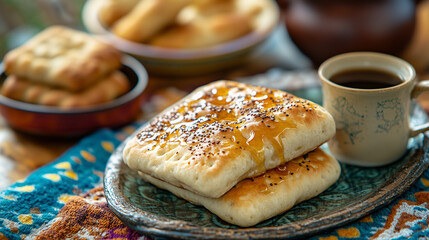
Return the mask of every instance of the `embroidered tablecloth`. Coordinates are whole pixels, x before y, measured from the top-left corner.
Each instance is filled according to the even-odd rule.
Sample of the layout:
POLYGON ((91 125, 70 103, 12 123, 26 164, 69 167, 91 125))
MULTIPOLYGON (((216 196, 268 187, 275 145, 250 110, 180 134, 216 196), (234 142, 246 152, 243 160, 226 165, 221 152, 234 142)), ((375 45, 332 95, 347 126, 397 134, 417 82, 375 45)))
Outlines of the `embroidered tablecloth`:
MULTIPOLYGON (((13 184, 0 193, 0 239, 148 239, 124 225, 109 209, 105 200, 102 185, 103 173, 109 157, 116 147, 142 123, 137 122, 118 130, 102 129, 84 138, 52 163, 41 168, 34 172, 24 180, 13 184)), ((351 223, 310 238, 319 240, 352 239, 429 239, 429 170, 426 170, 422 176, 413 184, 409 190, 388 205, 356 221, 351 223)), ((278 83, 285 83, 285 79, 279 76, 278 83)), ((271 73, 275 80, 276 73, 271 73)), ((257 82, 257 78, 252 79, 257 82)))

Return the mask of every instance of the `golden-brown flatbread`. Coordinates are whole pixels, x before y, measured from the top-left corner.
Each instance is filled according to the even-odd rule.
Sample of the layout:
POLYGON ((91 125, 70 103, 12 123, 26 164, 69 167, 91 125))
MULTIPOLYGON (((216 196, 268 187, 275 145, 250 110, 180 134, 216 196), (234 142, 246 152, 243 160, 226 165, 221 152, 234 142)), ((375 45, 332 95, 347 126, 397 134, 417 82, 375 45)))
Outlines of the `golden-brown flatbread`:
POLYGON ((78 91, 83 89, 90 85, 102 77, 107 75, 116 70, 120 67, 122 55, 120 51, 109 45, 104 43, 85 33, 62 26, 53 26, 46 29, 31 39, 23 45, 7 53, 4 60, 5 71, 7 75, 15 75, 37 83, 41 83, 67 89, 71 91, 78 91))
POLYGON ((194 7, 196 12, 197 17, 201 19, 201 18, 213 16, 220 14, 229 13, 234 13, 232 12, 238 13, 240 9, 237 9, 237 0, 199 0, 193 2, 192 7, 194 7))
POLYGON ((249 33, 252 31, 252 16, 250 15, 238 13, 224 13, 212 16, 206 19, 201 19, 200 21, 196 21, 181 25, 174 26, 159 34, 152 39, 149 44, 154 46, 170 48, 198 48, 212 46, 230 41, 236 39, 249 33))
POLYGON ((115 35, 128 40, 138 42, 145 42, 167 26, 174 22, 179 12, 192 1, 190 0, 145 0, 138 3, 133 10, 114 24, 112 30, 115 35))
POLYGON ((99 0, 101 1, 101 5, 98 13, 98 17, 101 23, 106 26, 110 27, 111 26, 118 20, 130 12, 141 0, 99 0))
POLYGON ((100 80, 86 89, 80 92, 71 92, 63 89, 51 87, 43 84, 33 83, 25 79, 20 78, 14 75, 8 77, 3 84, 0 90, 0 94, 12 99, 24 102, 49 106, 56 106, 64 109, 68 109, 80 107, 84 107, 102 103, 112 100, 125 93, 130 89, 130 85, 129 81, 125 75, 119 71, 117 71, 100 80))
POLYGON ((253 177, 314 149, 331 138, 335 132, 335 124, 331 115, 320 106, 307 100, 299 98, 283 91, 253 86, 231 81, 218 81, 199 88, 177 103, 164 111, 147 124, 134 138, 127 142, 123 152, 124 162, 132 168, 181 188, 187 189, 200 195, 215 198, 219 197, 244 178, 253 177))
POLYGON ((145 174, 141 174, 144 179, 151 183, 193 203, 203 206, 227 222, 243 227, 251 226, 288 210, 295 205, 318 195, 336 182, 340 175, 341 169, 336 159, 319 148, 311 152, 286 163, 274 169, 268 171, 264 174, 250 179, 245 179, 240 182, 224 195, 219 198, 208 198, 180 188, 145 174))

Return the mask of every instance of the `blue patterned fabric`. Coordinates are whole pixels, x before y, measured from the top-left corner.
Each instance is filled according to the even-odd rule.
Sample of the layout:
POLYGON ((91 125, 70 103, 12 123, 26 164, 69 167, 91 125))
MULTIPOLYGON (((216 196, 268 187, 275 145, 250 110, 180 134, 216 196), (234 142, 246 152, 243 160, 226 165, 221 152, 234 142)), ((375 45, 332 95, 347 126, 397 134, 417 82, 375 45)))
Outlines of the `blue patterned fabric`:
POLYGON ((359 220, 339 228, 311 238, 312 240, 347 239, 387 239, 391 240, 414 239, 429 239, 429 170, 426 170, 419 180, 414 183, 407 191, 390 204, 359 220))
POLYGON ((105 166, 110 155, 117 145, 127 136, 123 131, 115 132, 107 129, 103 129, 82 140, 75 146, 65 153, 55 161, 35 171, 23 181, 13 184, 0 194, 0 240, 2 236, 11 239, 21 239, 21 237, 29 234, 32 230, 40 227, 55 217, 63 206, 69 197, 73 195, 79 195, 93 188, 101 183, 105 166))

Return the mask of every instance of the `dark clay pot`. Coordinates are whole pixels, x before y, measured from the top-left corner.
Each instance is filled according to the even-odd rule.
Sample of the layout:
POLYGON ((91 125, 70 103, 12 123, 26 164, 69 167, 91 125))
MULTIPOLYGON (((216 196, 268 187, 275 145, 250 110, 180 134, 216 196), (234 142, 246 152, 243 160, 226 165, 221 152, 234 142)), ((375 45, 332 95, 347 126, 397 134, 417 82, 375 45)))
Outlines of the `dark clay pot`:
POLYGON ((416 13, 416 1, 410 0, 277 0, 283 11, 284 22, 291 39, 302 52, 311 59, 315 68, 328 58, 341 53, 356 51, 374 51, 397 55, 405 48, 411 39, 415 29, 416 13))

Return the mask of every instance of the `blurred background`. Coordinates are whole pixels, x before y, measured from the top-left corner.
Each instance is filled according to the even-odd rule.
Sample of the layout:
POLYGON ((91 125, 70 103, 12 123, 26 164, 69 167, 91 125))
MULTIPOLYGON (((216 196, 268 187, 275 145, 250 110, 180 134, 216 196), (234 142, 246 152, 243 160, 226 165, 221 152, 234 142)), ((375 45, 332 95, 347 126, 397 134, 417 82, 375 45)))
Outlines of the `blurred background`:
POLYGON ((0 54, 2 58, 7 51, 19 46, 27 40, 48 26, 58 24, 73 27, 84 31, 80 15, 85 0, 80 0, 69 1, 65 0, 37 0, 33 1, 17 0, 0 0, 0 54))
MULTIPOLYGON (((411 63, 416 68, 420 79, 429 78, 429 5, 428 0, 352 0, 345 1, 336 0, 276 0, 275 2, 279 7, 281 15, 277 27, 260 48, 242 65, 223 71, 215 73, 211 72, 204 76, 173 77, 173 81, 169 78, 158 77, 149 70, 150 77, 149 90, 174 85, 180 90, 188 91, 196 86, 218 79, 233 79, 267 72, 272 69, 290 70, 309 69, 316 69, 321 62, 329 57, 340 53, 354 51, 375 51, 389 53, 403 58, 411 63)), ((48 26, 58 24, 67 26, 84 31, 88 31, 88 27, 82 22, 83 9, 87 1, 83 0, 36 0, 32 1, 20 0, 0 0, 0 57, 3 58, 7 51, 17 47, 48 26)), ((152 62, 143 62, 144 65, 152 62)))
MULTIPOLYGON (((332 0, 275 0, 281 11, 280 25, 272 35, 267 45, 262 51, 269 51, 267 62, 259 61, 264 66, 258 67, 256 71, 260 72, 272 67, 281 67, 286 69, 303 68, 311 66, 316 68, 322 61, 331 56, 344 52, 365 50, 384 52, 402 57, 409 61, 415 66, 419 73, 425 73, 429 65, 428 55, 429 33, 429 13, 427 0, 379 0, 375 1, 367 0, 350 0, 346 1, 332 0)), ((58 24, 72 27, 84 31, 88 31, 82 22, 82 10, 86 2, 85 0, 36 0, 32 1, 20 0, 0 0, 0 57, 2 58, 8 50, 15 48, 48 26, 58 24)))

